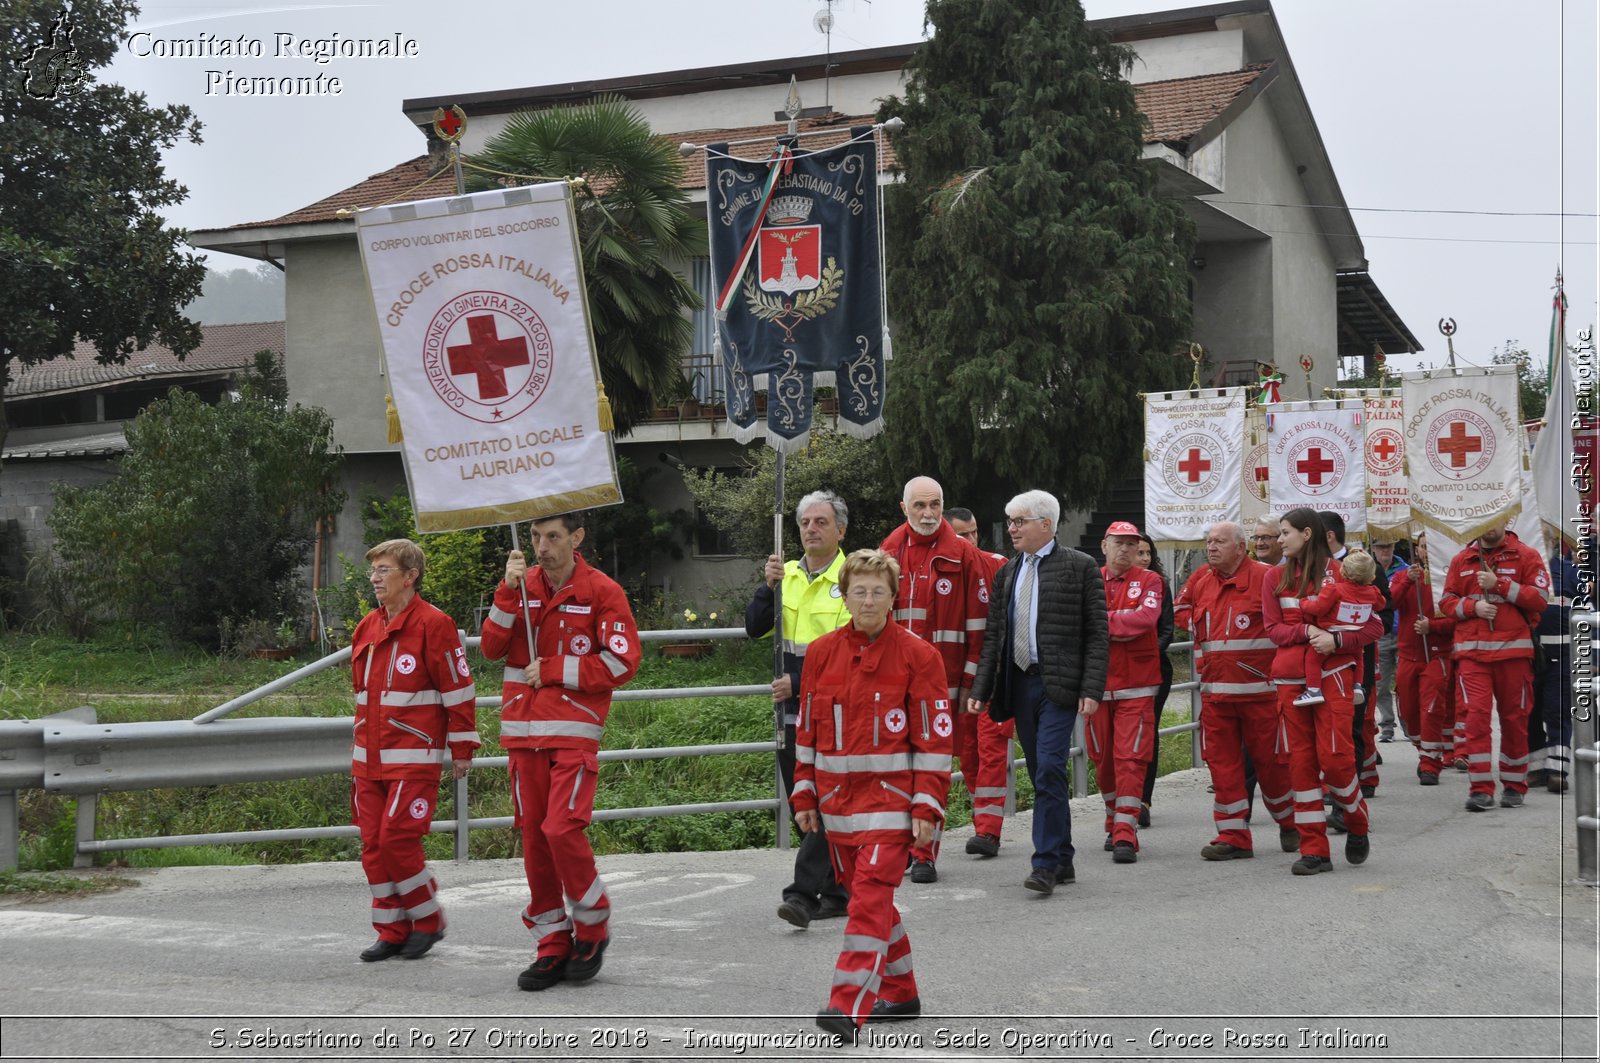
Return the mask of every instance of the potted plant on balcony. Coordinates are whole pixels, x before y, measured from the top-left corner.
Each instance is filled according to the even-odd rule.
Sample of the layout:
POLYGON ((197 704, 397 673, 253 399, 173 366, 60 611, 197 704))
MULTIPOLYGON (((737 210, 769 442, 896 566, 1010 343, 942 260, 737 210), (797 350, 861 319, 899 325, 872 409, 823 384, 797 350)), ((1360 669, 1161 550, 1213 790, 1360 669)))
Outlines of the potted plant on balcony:
MULTIPOLYGON (((686 635, 678 641, 662 644, 662 656, 680 658, 695 658, 707 656, 714 651, 714 643, 708 639, 696 639, 691 636, 686 635)), ((682 613, 683 627, 716 626, 719 613, 714 610, 707 613, 703 624, 699 613, 691 608, 685 608, 682 613)))

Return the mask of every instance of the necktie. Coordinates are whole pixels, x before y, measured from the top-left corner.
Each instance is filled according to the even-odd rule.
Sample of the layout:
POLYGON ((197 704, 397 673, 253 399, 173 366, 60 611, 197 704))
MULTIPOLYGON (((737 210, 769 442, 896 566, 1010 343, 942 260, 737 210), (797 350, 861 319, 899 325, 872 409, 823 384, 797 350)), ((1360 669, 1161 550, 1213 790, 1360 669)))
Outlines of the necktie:
POLYGON ((1013 660, 1019 669, 1026 670, 1032 665, 1032 602, 1035 576, 1034 569, 1036 558, 1032 555, 1024 554, 1018 580, 1013 637, 1013 660))

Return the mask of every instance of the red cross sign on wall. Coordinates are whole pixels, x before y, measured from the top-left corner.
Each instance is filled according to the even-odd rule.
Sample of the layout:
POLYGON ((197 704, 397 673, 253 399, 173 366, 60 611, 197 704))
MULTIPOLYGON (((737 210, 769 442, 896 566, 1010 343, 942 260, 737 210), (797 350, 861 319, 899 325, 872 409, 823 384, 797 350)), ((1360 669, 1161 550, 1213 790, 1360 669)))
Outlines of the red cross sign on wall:
POLYGON ((1314 487, 1322 485, 1322 478, 1324 474, 1332 472, 1335 466, 1333 461, 1324 455, 1322 449, 1318 447, 1313 447, 1308 450, 1305 458, 1298 462, 1295 467, 1296 471, 1307 477, 1308 484, 1314 487))
POLYGON ((1449 455, 1451 468, 1465 468, 1469 455, 1483 451, 1483 442, 1481 436, 1467 436, 1467 423, 1459 421, 1450 422, 1448 434, 1437 439, 1437 447, 1440 453, 1449 455))
POLYGON ((1179 462, 1177 467, 1185 476, 1189 483, 1198 483, 1201 476, 1212 468, 1212 462, 1202 457, 1202 452, 1197 448, 1190 448, 1185 459, 1179 462))
POLYGON ((470 344, 448 346, 449 372, 454 375, 476 374, 480 400, 505 398, 509 393, 505 378, 505 369, 530 364, 526 338, 519 336, 504 340, 498 337, 495 317, 491 315, 476 315, 467 319, 470 344))

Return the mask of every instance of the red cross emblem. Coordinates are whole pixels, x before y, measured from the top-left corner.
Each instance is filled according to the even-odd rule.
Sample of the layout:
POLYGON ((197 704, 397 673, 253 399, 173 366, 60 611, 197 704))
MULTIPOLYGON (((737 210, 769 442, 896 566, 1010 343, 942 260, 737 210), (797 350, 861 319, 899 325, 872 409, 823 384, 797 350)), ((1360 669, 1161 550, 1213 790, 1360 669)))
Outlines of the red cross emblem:
POLYGON ((1468 435, 1468 425, 1462 421, 1454 421, 1450 423, 1448 433, 1437 440, 1438 450, 1449 457, 1451 467, 1458 469, 1465 467, 1469 455, 1480 453, 1483 449, 1482 436, 1468 435))
POLYGON ((468 344, 447 347, 449 370, 452 375, 476 374, 480 400, 505 398, 508 394, 504 369, 530 364, 526 339, 520 336, 504 339, 498 337, 496 322, 494 315, 477 315, 468 318, 467 324, 470 340, 468 344))
POLYGON ((1459 482, 1475 478, 1492 464, 1498 446, 1491 422, 1472 409, 1459 407, 1441 412, 1428 427, 1426 433, 1426 455, 1435 472, 1449 480, 1459 482))
POLYGON ((1380 461, 1387 462, 1392 455, 1396 452, 1396 446, 1391 440, 1385 437, 1379 439, 1375 445, 1374 450, 1380 461))
POLYGON ((1314 487, 1322 485, 1322 478, 1324 474, 1333 472, 1335 466, 1332 460, 1324 456, 1322 449, 1318 447, 1312 447, 1308 450, 1306 458, 1298 462, 1295 467, 1296 471, 1306 476, 1308 483, 1314 487))
POLYGON ((1178 470, 1182 472, 1189 483, 1198 483, 1202 474, 1209 471, 1212 467, 1212 462, 1202 456, 1202 451, 1198 448, 1190 448, 1185 458, 1178 463, 1178 470))
POLYGON ((555 342, 548 328, 533 307, 517 298, 500 292, 478 290, 458 294, 438 310, 426 329, 421 360, 429 385, 452 412, 483 423, 513 422, 540 399, 550 382, 554 367, 555 342))
POLYGON ((1285 468, 1294 488, 1303 494, 1314 496, 1326 495, 1336 490, 1343 481, 1347 470, 1344 453, 1326 437, 1311 436, 1292 446, 1285 458, 1285 468))
POLYGON ((1166 448, 1162 458, 1162 477, 1171 492, 1182 498, 1193 499, 1203 498, 1216 489, 1222 477, 1215 458, 1218 452, 1215 441, 1204 433, 1189 433, 1175 440, 1166 448))

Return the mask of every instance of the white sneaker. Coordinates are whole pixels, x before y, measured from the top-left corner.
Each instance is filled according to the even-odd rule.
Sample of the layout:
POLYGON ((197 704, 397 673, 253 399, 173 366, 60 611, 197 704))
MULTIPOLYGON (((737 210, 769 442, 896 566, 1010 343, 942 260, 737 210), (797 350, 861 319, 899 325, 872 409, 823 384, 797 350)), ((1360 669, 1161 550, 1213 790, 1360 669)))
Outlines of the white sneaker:
POLYGON ((1320 688, 1308 686, 1302 694, 1295 698, 1292 704, 1296 707, 1311 707, 1325 703, 1325 699, 1320 688))

